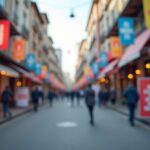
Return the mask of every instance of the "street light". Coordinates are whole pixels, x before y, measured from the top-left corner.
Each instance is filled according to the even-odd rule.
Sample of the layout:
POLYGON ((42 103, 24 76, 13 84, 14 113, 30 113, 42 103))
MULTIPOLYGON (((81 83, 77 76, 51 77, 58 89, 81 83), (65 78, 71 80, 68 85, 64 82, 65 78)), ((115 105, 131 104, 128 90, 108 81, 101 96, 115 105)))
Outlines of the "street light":
POLYGON ((71 9, 70 18, 75 18, 75 13, 74 15, 73 9, 71 9))

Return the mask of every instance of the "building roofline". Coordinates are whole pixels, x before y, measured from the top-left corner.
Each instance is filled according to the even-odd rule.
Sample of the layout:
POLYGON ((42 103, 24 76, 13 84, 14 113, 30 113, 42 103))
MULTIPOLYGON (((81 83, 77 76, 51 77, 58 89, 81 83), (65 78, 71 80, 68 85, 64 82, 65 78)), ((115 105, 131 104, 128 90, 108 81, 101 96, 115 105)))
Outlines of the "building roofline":
POLYGON ((41 13, 41 15, 43 15, 45 17, 48 24, 50 23, 50 21, 47 14, 45 13, 41 13))
POLYGON ((31 2, 31 4, 35 9, 42 24, 44 23, 44 21, 41 14, 36 2, 31 2))

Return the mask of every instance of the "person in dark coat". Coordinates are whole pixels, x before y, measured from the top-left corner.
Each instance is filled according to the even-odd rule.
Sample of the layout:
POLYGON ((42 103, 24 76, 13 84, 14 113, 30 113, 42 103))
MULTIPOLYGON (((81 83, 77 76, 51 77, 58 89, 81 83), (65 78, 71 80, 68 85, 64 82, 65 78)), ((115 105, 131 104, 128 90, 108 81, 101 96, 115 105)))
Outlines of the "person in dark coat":
POLYGON ((114 87, 112 87, 110 93, 110 100, 113 106, 114 105, 116 104, 117 94, 116 89, 115 91, 114 87))
POLYGON ((74 106, 74 103, 75 93, 76 92, 72 91, 70 93, 71 105, 74 106))
POLYGON ((76 91, 76 95, 77 105, 80 106, 80 100, 81 96, 80 98, 80 92, 78 91, 76 91))
POLYGON ((94 117, 93 113, 95 104, 95 93, 91 86, 92 85, 89 85, 85 92, 85 99, 86 105, 88 109, 90 117, 90 124, 93 125, 94 125, 94 117))
POLYGON ((136 107, 139 97, 139 95, 136 88, 134 87, 132 83, 129 83, 128 87, 125 89, 124 94, 124 95, 127 100, 128 107, 129 111, 129 121, 132 127, 133 125, 134 127, 135 112, 136 107))
POLYGON ((49 90, 48 94, 48 98, 50 106, 52 106, 55 95, 55 93, 53 91, 49 90))
POLYGON ((12 95, 12 93, 9 87, 6 87, 4 91, 3 91, 1 96, 2 98, 3 112, 3 117, 6 118, 8 113, 9 117, 10 119, 12 115, 12 114, 9 108, 9 103, 11 99, 12 95))
POLYGON ((40 89, 39 92, 39 97, 42 102, 43 105, 44 103, 44 93, 42 89, 40 89))
POLYGON ((36 113, 38 110, 39 96, 39 91, 37 87, 32 91, 32 95, 30 96, 32 96, 33 108, 36 113))

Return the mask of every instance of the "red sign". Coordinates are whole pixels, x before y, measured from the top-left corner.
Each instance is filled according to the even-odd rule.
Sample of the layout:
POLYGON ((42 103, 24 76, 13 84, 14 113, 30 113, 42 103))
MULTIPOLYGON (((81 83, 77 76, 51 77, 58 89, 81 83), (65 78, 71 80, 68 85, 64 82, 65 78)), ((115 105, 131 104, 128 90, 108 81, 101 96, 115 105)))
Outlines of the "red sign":
POLYGON ((10 22, 9 21, 1 20, 0 21, 0 51, 7 50, 8 50, 9 46, 10 31, 10 22))
POLYGON ((139 104, 140 108, 139 113, 140 113, 140 117, 143 118, 150 118, 150 78, 140 78, 138 81, 138 86, 140 98, 140 106, 139 104))

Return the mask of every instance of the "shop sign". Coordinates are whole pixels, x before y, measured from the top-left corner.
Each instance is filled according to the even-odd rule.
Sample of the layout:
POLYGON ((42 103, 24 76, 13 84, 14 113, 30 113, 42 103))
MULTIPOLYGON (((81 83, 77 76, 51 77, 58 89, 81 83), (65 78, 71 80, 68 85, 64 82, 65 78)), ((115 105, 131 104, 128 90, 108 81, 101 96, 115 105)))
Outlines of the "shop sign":
POLYGON ((16 61, 21 61, 25 60, 26 46, 26 41, 23 39, 15 39, 13 43, 13 59, 16 61))
POLYGON ((26 64, 27 68, 34 71, 35 67, 35 54, 31 53, 29 53, 26 58, 26 64))
POLYGON ((125 17, 119 19, 119 26, 118 24, 119 28, 119 32, 120 40, 123 46, 127 46, 133 44, 134 44, 135 38, 135 34, 134 19, 132 18, 123 18, 125 17))
POLYGON ((46 65, 42 65, 42 74, 41 75, 44 80, 47 76, 48 68, 46 65))
POLYGON ((138 83, 138 88, 140 97, 139 108, 139 114, 141 118, 150 118, 150 78, 139 78, 138 83))
POLYGON ((0 51, 7 50, 8 50, 9 46, 10 31, 10 22, 9 21, 1 20, 0 21, 0 51))
POLYGON ((143 0, 144 13, 145 17, 145 23, 147 28, 150 28, 150 0, 143 0))
POLYGON ((123 52, 123 50, 119 37, 111 37, 110 41, 111 49, 111 58, 120 58, 122 56, 123 52))
POLYGON ((100 60, 99 67, 101 68, 105 68, 107 66, 108 62, 108 56, 107 52, 100 52, 100 60))
POLYGON ((15 97, 16 103, 17 106, 20 107, 28 107, 29 105, 30 95, 29 88, 27 87, 20 87, 16 89, 15 97))
POLYGON ((35 73, 36 75, 40 75, 42 72, 42 64, 40 62, 36 62, 35 65, 35 73))

